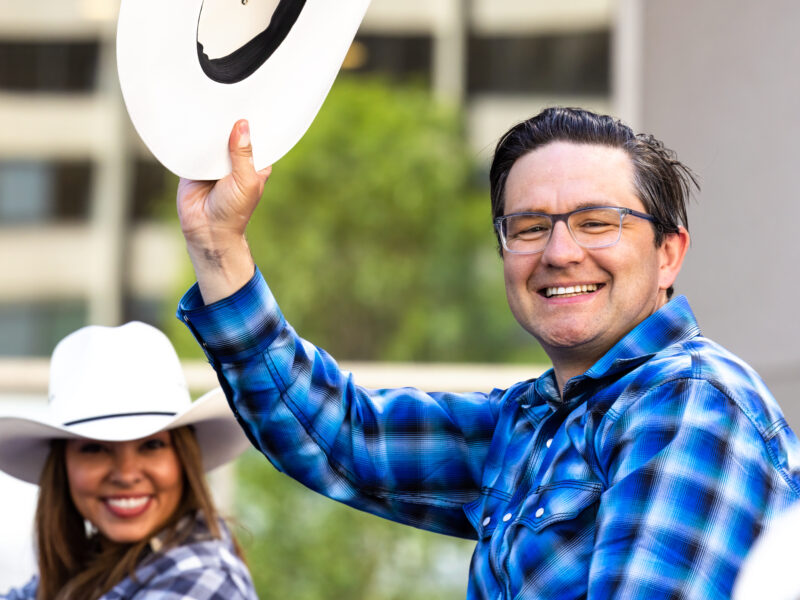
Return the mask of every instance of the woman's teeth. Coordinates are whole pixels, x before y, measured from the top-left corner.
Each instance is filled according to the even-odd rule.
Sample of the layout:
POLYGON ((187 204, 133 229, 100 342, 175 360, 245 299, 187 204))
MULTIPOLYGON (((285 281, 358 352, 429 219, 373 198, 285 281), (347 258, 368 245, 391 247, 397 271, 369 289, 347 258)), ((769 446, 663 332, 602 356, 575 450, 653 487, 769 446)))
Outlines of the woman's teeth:
POLYGON ((148 495, 143 497, 131 498, 110 498, 105 501, 110 505, 121 510, 133 510, 141 507, 145 505, 149 499, 148 495))
POLYGON ((596 291, 598 288, 597 284, 587 284, 585 285, 579 285, 563 287, 550 287, 545 289, 545 296, 548 298, 555 296, 564 297, 569 297, 596 291))

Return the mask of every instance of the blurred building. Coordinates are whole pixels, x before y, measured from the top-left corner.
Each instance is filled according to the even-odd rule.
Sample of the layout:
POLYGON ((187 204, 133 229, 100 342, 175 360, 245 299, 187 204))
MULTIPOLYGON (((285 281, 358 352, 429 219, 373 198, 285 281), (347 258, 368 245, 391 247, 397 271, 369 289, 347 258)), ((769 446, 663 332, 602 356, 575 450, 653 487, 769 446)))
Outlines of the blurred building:
MULTIPOLYGON (((794 265, 790 246, 798 186, 794 166, 794 140, 800 128, 794 104, 799 91, 800 40, 792 30, 800 15, 800 5, 792 0, 743 0, 733 11, 725 0, 503 0, 373 0, 344 66, 354 73, 375 74, 428 86, 439 98, 465 106, 467 134, 476 156, 488 161, 497 137, 515 122, 550 104, 577 105, 615 114, 666 141, 699 175, 703 188, 699 203, 691 207, 693 245, 677 288, 690 296, 705 331, 759 369, 793 420, 800 426, 800 410, 793 394, 800 381, 800 351, 790 340, 795 328, 788 316, 796 282, 785 275, 794 265)), ((62 335, 87 322, 112 324, 136 318, 157 324, 165 303, 174 304, 178 290, 173 286, 184 249, 175 227, 163 224, 159 217, 174 211, 171 199, 175 180, 150 156, 132 129, 120 97, 115 68, 114 33, 118 0, 41 0, 35 4, 0 0, 0 333, 0 355, 47 355, 62 335)))
MULTIPOLYGON (((47 355, 62 336, 85 323, 112 324, 135 318, 158 324, 163 302, 175 300, 174 278, 184 250, 175 228, 159 223, 158 216, 175 211, 170 200, 174 181, 139 142, 122 104, 115 69, 114 39, 118 0, 41 0, 34 4, 10 0, 0 0, 0 297, 0 355, 47 355)), ((346 64, 356 73, 381 73, 395 80, 422 82, 443 98, 467 106, 469 136, 477 154, 488 158, 499 133, 545 104, 556 102, 609 110, 612 0, 406 0, 373 0, 346 64)))

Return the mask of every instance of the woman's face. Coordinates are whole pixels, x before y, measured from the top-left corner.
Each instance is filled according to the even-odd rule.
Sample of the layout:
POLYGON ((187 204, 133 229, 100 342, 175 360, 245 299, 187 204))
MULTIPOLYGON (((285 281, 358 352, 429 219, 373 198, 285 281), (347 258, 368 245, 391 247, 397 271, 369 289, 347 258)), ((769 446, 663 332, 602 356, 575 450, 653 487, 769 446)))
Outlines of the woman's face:
POLYGON ((107 442, 84 439, 68 440, 66 444, 66 469, 71 497, 79 513, 88 520, 107 538, 115 542, 128 543, 139 541, 158 531, 175 511, 183 495, 183 477, 182 466, 173 446, 170 433, 166 431, 139 440, 120 442, 107 442))

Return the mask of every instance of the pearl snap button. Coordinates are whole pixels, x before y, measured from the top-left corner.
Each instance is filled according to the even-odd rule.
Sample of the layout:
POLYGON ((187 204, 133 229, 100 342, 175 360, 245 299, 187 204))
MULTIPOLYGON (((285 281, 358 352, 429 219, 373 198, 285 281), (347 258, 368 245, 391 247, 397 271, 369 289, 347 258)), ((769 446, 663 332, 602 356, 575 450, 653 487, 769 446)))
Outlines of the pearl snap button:
POLYGON ((544 513, 544 509, 540 507, 536 512, 535 515, 536 518, 540 518, 544 513))
POLYGON ((507 513, 502 517, 503 522, 507 522, 512 518, 512 514, 511 513, 507 513))
POLYGON ((551 447, 552 441, 553 441, 552 438, 546 441, 546 446, 547 448, 551 447))
POLYGON ((488 526, 491 521, 491 517, 487 517, 482 521, 483 526, 488 526))

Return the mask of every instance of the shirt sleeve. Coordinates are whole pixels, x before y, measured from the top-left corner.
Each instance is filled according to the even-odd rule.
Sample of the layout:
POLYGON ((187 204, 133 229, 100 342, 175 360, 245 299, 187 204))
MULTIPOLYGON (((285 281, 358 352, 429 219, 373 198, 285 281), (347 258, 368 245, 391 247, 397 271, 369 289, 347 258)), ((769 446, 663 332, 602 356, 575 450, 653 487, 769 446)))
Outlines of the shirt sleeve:
POLYGON ((283 317, 264 279, 257 270, 252 280, 233 296, 205 307, 196 285, 180 301, 178 314, 203 347, 220 380, 236 416, 252 443, 279 469, 322 494, 362 510, 414 526, 462 537, 476 536, 461 507, 478 496, 483 466, 496 423, 496 410, 501 394, 427 394, 415 389, 369 390, 355 385, 353 378, 322 350, 299 338, 283 317))
POLYGON ((611 414, 597 445, 598 459, 608 478, 597 515, 595 549, 590 569, 589 598, 601 599, 729 599, 738 568, 760 529, 766 511, 774 510, 774 498, 789 496, 775 493, 778 486, 788 486, 771 466, 767 444, 744 413, 724 393, 703 379, 680 379, 649 390, 621 414, 611 414))

